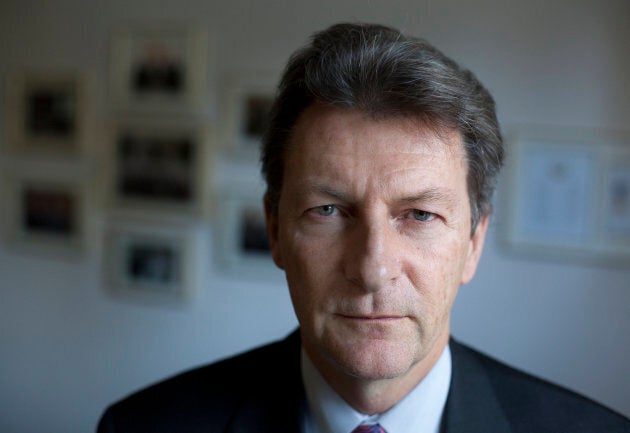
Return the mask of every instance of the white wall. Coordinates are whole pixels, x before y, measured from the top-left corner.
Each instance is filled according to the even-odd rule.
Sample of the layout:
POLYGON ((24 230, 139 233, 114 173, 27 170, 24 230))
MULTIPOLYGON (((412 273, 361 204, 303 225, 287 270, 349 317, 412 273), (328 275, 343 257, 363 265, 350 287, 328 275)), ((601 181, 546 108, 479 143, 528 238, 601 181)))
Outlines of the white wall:
MULTIPOLYGON (((92 146, 97 154, 108 144, 103 133, 107 124, 106 87, 109 56, 108 38, 112 29, 122 24, 171 20, 203 24, 213 30, 216 47, 211 63, 215 83, 225 72, 280 68, 290 53, 314 31, 339 20, 367 20, 391 24, 427 39, 474 71, 496 96, 500 117, 507 131, 515 124, 543 124, 570 128, 576 126, 626 130, 630 112, 630 3, 625 0, 457 1, 399 0, 384 2, 357 0, 285 1, 111 1, 60 0, 56 1, 12 0, 0 2, 0 74, 22 67, 77 68, 94 74, 96 85, 92 100, 98 132, 92 146)), ((78 261, 21 253, 0 241, 0 431, 15 433, 92 431, 105 405, 138 387, 186 368, 213 360, 285 335, 296 324, 281 273, 256 279, 221 275, 211 264, 218 253, 212 246, 214 224, 201 222, 196 229, 202 282, 193 303, 175 307, 129 302, 109 295, 102 284, 103 226, 107 218, 98 196, 90 213, 88 253, 78 261)), ((453 329, 457 337, 500 358, 577 390, 630 416, 630 311, 630 271, 625 268, 523 257, 503 251, 498 234, 503 223, 500 216, 495 220, 477 278, 462 290, 455 307, 453 329)), ((229 181, 234 169, 219 164, 218 184, 229 181)), ((257 181, 255 167, 240 167, 239 175, 257 181)), ((1 107, 2 128, 11 107, 1 107)))

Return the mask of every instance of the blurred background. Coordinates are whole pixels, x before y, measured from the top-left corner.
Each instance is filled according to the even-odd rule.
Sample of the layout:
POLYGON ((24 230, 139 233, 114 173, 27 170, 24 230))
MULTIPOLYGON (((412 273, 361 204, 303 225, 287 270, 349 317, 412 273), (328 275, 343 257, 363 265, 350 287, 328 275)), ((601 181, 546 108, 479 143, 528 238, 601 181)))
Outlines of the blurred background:
MULTIPOLYGON (((630 112, 630 3, 626 0, 530 0, 452 0, 186 1, 3 0, 0 4, 0 150, 3 236, 0 240, 0 432, 91 432, 106 405, 145 385, 169 375, 287 335, 296 325, 283 276, 269 261, 260 229, 260 183, 255 150, 257 135, 274 84, 289 55, 314 32, 338 21, 372 21, 390 25, 428 40, 475 73, 494 95, 509 147, 518 135, 621 142, 620 154, 627 153, 630 112)), ((565 248, 519 248, 512 221, 516 193, 509 166, 496 198, 497 210, 476 278, 461 290, 453 314, 453 336, 504 361, 582 393, 630 417, 630 264, 625 253, 602 256, 588 239, 587 222, 561 240, 565 248)), ((621 229, 618 251, 628 253, 628 234, 621 229)), ((598 184, 600 172, 596 168, 584 178, 587 184, 598 184)), ((627 208, 616 221, 627 230, 627 208)), ((628 175, 622 166, 616 170, 621 183, 628 175)), ((521 204, 522 214, 534 211, 521 204)))

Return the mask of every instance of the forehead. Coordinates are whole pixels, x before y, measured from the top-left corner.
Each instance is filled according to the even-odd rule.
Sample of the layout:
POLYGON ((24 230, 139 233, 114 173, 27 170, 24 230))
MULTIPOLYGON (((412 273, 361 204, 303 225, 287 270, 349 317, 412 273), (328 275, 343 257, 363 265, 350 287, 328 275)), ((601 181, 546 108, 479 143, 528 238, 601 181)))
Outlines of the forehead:
POLYGON ((407 157, 411 158, 421 156, 428 158, 438 157, 465 162, 465 153, 459 132, 454 129, 442 128, 429 124, 423 119, 407 116, 376 118, 358 110, 318 105, 316 104, 305 110, 300 117, 293 130, 286 156, 292 159, 311 159, 319 157, 323 154, 343 156, 350 156, 358 161, 364 156, 373 159, 388 158, 404 162, 407 157))
POLYGON ((326 107, 315 107, 305 112, 296 126, 285 158, 281 197, 293 202, 323 195, 331 195, 349 202, 375 203, 380 202, 395 203, 421 197, 445 197, 449 203, 459 203, 458 208, 467 204, 467 166, 460 135, 454 130, 439 131, 411 118, 394 118, 374 119, 358 111, 326 107))

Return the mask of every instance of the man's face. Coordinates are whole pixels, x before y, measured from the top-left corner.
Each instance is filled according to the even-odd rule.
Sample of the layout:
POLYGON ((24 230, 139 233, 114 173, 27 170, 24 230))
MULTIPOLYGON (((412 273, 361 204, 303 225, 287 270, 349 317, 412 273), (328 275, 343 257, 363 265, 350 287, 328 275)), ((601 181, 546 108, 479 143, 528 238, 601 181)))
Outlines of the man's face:
POLYGON ((359 112, 312 105, 303 113, 295 127, 284 165, 285 169, 277 216, 267 211, 270 240, 275 263, 285 270, 292 301, 300 324, 304 348, 324 376, 342 374, 367 380, 404 377, 422 360, 435 360, 448 340, 450 312, 458 287, 472 279, 481 251, 488 219, 483 220, 471 239, 470 232, 471 215, 466 180, 467 170, 459 134, 453 131, 436 132, 415 119, 399 118, 375 120, 359 112))

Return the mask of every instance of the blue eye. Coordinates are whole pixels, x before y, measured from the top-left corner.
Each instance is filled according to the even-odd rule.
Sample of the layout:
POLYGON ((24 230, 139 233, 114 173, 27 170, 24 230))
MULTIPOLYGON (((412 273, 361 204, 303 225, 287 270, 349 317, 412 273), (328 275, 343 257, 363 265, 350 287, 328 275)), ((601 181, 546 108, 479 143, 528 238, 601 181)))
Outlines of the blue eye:
POLYGON ((433 213, 421 210, 413 210, 412 212, 412 216, 415 220, 424 222, 432 220, 435 216, 433 213))
POLYGON ((336 206, 332 205, 324 205, 316 208, 315 209, 318 214, 324 216, 330 216, 334 214, 336 210, 336 206))

